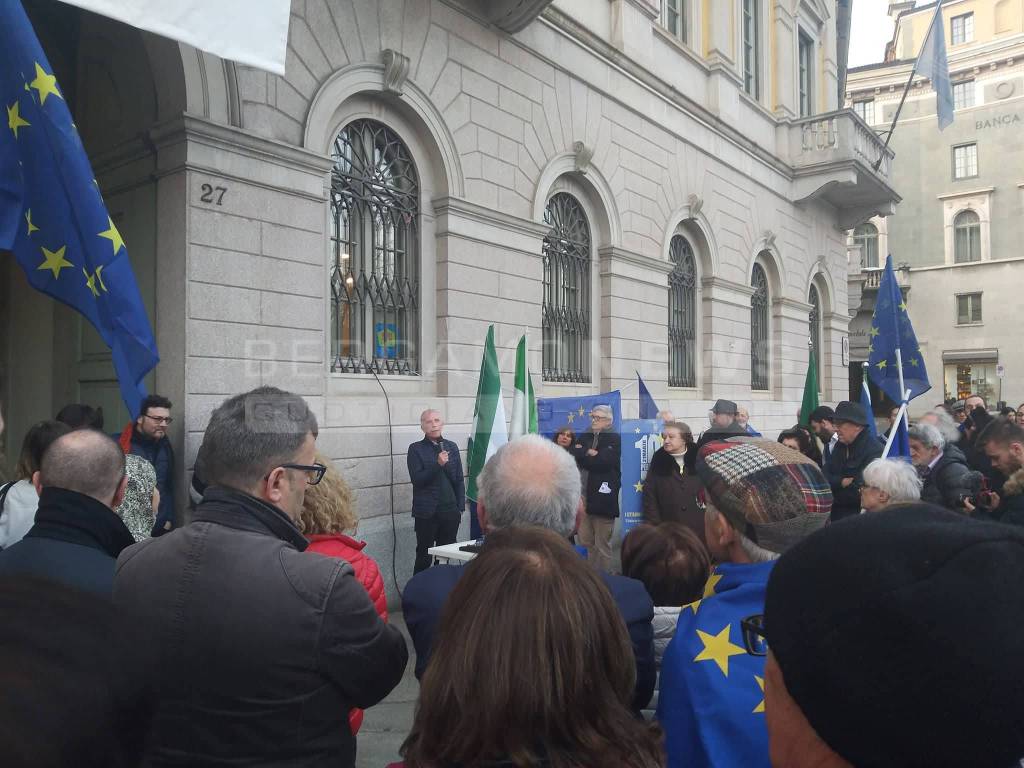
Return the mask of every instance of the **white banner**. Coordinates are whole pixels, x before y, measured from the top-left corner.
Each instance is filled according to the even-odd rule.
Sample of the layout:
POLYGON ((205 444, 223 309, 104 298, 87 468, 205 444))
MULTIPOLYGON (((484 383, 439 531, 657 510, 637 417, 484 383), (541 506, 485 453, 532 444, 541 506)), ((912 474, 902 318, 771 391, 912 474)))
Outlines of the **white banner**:
POLYGON ((223 58, 257 67, 284 76, 290 5, 290 0, 63 0, 68 3, 190 45, 223 58))

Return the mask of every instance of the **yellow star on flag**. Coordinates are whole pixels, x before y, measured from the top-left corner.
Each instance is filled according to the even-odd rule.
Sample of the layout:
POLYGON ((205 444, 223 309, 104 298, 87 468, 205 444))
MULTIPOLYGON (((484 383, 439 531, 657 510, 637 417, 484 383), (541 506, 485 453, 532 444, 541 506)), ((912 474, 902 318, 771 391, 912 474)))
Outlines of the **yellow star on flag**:
POLYGON ((41 248, 44 258, 44 262, 37 267, 37 270, 51 269, 55 279, 59 278, 60 271, 65 268, 74 266, 71 262, 67 261, 64 257, 66 246, 62 246, 56 251, 51 251, 45 248, 41 248))
POLYGON ((106 238, 112 242, 114 255, 116 255, 125 245, 124 241, 108 214, 108 220, 109 228, 106 230, 98 233, 98 236, 106 238))
POLYGON ((642 492, 643 488, 643 484, 642 482, 638 482, 633 485, 635 491, 639 493, 640 492, 642 492))
POLYGON ((585 408, 581 405, 578 410, 578 414, 582 417, 585 413, 585 408))
POLYGON ((881 370, 886 368, 887 366, 887 360, 883 359, 878 363, 875 366, 881 370))
POLYGON ((571 411, 567 413, 567 419, 570 424, 573 423, 573 422, 575 418, 575 414, 571 411))
POLYGON ((911 357, 908 362, 911 366, 915 367, 919 367, 919 362, 917 358, 911 357))
MULTIPOLYGON (((765 713, 765 702, 762 697, 762 701, 754 708, 753 713, 765 713)), ((765 684, 763 678, 759 677, 755 675, 755 679, 760 688, 763 697, 765 684)))
POLYGON ((83 267, 83 272, 86 278, 86 285, 90 290, 94 297, 99 297, 99 290, 97 289, 95 284, 96 280, 96 275, 90 275, 88 271, 83 267))
POLYGON ((706 583, 703 594, 703 598, 707 598, 713 596, 715 593, 715 587, 719 581, 723 578, 720 574, 712 573, 709 577, 706 583))
POLYGON ((681 610, 684 610, 688 608, 692 610, 695 616, 702 601, 702 599, 697 600, 692 602, 688 604, 683 606, 681 610))
POLYGON ((55 75, 46 73, 38 62, 35 65, 36 78, 29 85, 38 91, 40 96, 40 103, 44 106, 47 97, 52 94, 59 98, 63 98, 57 87, 55 75))
POLYGON ((899 307, 903 312, 907 312, 908 306, 905 301, 904 299, 900 304, 899 307))
POLYGON ((31 235, 34 231, 39 231, 39 227, 34 224, 31 219, 31 211, 30 209, 26 211, 25 217, 27 224, 27 235, 31 235))
POLYGON ((879 329, 875 326, 873 324, 869 331, 869 334, 871 338, 877 337, 880 333, 879 329))
POLYGON ((871 344, 869 343, 868 351, 869 357, 872 353, 873 354, 874 349, 873 348, 873 344, 871 344))
POLYGON ((728 623, 716 636, 697 629, 697 633, 705 648, 695 657, 694 662, 713 660, 727 678, 728 676, 729 657, 736 655, 745 655, 747 650, 732 643, 729 638, 730 630, 730 625, 728 623))
POLYGON ((15 101, 13 105, 7 108, 8 120, 9 127, 17 139, 18 133, 18 129, 22 127, 26 127, 31 125, 28 121, 23 119, 19 114, 20 108, 19 102, 15 101))
POLYGON ((108 291, 102 278, 102 271, 104 267, 102 264, 101 266, 97 267, 95 272, 95 276, 99 283, 100 287, 103 292, 108 292, 108 291))

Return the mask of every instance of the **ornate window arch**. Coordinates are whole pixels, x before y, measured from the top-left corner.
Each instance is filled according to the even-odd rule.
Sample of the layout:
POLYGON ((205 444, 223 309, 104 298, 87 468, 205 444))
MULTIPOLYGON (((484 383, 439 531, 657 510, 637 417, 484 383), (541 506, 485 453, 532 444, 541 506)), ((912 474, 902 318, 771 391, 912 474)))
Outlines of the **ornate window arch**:
POLYGON ((591 276, 592 246, 591 227, 584 208, 578 199, 567 192, 557 192, 549 198, 544 210, 544 221, 550 228, 544 239, 542 250, 543 274, 542 325, 543 339, 543 380, 548 381, 586 383, 591 381, 591 276))
POLYGON ((854 244, 861 248, 861 267, 869 269, 880 267, 879 250, 879 230, 873 223, 863 223, 855 228, 853 232, 854 244))
POLYGON ((979 261, 982 257, 981 250, 981 223, 979 215, 974 210, 966 209, 956 215, 953 222, 954 238, 954 263, 963 263, 979 261))
POLYGON ((331 293, 331 373, 381 373, 411 375, 420 372, 420 244, 419 177, 409 149, 394 130, 373 119, 356 119, 344 126, 333 143, 330 201, 331 219, 330 289, 331 293))
POLYGON ((819 391, 823 391, 822 380, 822 352, 821 348, 822 330, 822 319, 821 300, 818 288, 812 284, 809 289, 808 296, 808 302, 811 306, 809 314, 809 335, 815 361, 815 369, 819 391))
POLYGON ((755 262, 752 270, 751 285, 755 290, 751 298, 751 390, 769 390, 771 385, 770 376, 770 344, 769 309, 771 301, 768 278, 764 268, 760 263, 755 262))
POLYGON ((696 387, 696 315, 697 297, 696 290, 697 274, 696 261, 693 249, 688 239, 680 234, 671 237, 669 252, 670 260, 673 268, 668 278, 669 285, 668 298, 668 386, 673 387, 696 387))

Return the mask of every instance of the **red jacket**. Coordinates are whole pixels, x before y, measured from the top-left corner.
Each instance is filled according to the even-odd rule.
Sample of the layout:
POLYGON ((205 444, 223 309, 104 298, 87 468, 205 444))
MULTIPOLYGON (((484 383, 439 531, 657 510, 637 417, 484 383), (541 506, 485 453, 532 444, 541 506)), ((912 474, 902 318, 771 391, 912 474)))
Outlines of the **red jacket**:
MULTIPOLYGON (((310 543, 307 550, 321 555, 343 559, 352 565, 356 577, 366 590, 378 613, 385 622, 388 618, 384 582, 378 566, 373 560, 362 552, 367 543, 342 534, 308 535, 310 543)), ((363 710, 356 708, 350 711, 349 719, 352 735, 357 734, 363 719, 363 710)))

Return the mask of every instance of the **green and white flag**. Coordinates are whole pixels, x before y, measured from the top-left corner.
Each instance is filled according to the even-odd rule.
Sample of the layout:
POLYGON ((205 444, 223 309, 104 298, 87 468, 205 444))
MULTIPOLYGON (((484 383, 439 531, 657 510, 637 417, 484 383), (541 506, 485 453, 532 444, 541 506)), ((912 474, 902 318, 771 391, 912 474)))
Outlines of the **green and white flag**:
POLYGON ((519 341, 517 349, 515 373, 514 396, 509 432, 509 438, 514 439, 525 434, 534 434, 538 432, 538 426, 536 400, 527 361, 527 339, 525 333, 519 341))
POLYGON ((487 460, 503 445, 507 442, 507 432, 504 406, 501 393, 500 377, 494 340, 494 329, 493 325, 488 328, 481 367, 471 435, 467 453, 468 480, 466 496, 473 501, 477 500, 477 479, 487 460))

